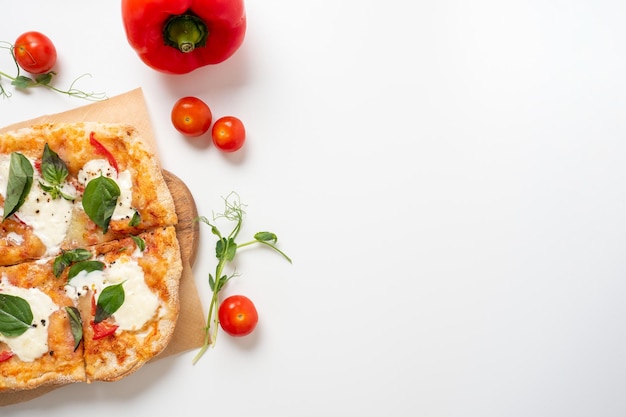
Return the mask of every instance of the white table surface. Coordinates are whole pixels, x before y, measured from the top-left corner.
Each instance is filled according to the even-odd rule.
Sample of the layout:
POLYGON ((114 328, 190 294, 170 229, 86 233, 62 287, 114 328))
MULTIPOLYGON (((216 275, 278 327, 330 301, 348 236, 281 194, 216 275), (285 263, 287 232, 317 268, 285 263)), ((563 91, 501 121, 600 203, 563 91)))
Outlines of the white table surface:
MULTIPOLYGON (((93 74, 80 85, 113 96, 141 87, 146 98, 164 167, 185 181, 195 197, 200 215, 222 210, 222 196, 235 189, 247 206, 243 235, 268 228, 278 234, 280 246, 294 259, 293 266, 264 249, 251 249, 238 255, 238 276, 223 291, 250 295, 260 311, 260 324, 253 336, 236 340, 220 334, 217 346, 193 367, 193 351, 154 363, 117 383, 71 386, 35 400, 1 409, 1 416, 134 415, 178 415, 182 405, 203 416, 279 415, 284 416, 622 416, 626 414, 625 258, 626 240, 626 3, 616 0, 532 1, 308 1, 247 1, 248 30, 242 47, 229 61, 182 76, 162 75, 142 64, 125 40, 118 1, 35 1, 3 3, 0 40, 12 41, 25 30, 39 30, 51 36, 59 51, 58 84, 65 85, 82 72, 93 74), (174 100, 192 94, 208 102, 215 115, 233 114, 245 121, 249 136, 244 151, 228 157, 212 148, 196 150, 175 133, 168 117, 174 100)), ((39 89, 0 100, 0 126, 85 105, 84 101, 39 89)), ((207 276, 215 267, 212 236, 204 227, 194 276, 206 308, 210 297, 207 276)), ((0 69, 12 70, 5 56, 0 54, 0 69)))

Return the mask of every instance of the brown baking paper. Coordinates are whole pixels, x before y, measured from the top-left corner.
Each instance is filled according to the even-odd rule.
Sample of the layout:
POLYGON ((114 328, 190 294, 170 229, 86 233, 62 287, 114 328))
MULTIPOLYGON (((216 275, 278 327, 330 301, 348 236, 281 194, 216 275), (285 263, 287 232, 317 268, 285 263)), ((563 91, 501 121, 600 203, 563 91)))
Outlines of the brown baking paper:
MULTIPOLYGON (((158 147, 155 140, 148 112, 142 90, 138 88, 124 94, 58 114, 48 115, 1 128, 0 133, 40 123, 93 121, 98 122, 123 123, 133 125, 139 132, 141 136, 158 156, 158 147)), ((201 347, 203 343, 205 320, 202 306, 192 272, 192 267, 195 255, 196 242, 181 241, 183 260, 183 271, 180 283, 180 313, 176 328, 171 341, 167 347, 155 360, 201 347)), ((59 386, 51 386, 13 393, 0 393, 0 407, 30 400, 50 392, 59 386)), ((196 206, 190 194, 185 201, 176 203, 183 207, 196 206)), ((190 225, 178 224, 181 228, 195 227, 190 225)))

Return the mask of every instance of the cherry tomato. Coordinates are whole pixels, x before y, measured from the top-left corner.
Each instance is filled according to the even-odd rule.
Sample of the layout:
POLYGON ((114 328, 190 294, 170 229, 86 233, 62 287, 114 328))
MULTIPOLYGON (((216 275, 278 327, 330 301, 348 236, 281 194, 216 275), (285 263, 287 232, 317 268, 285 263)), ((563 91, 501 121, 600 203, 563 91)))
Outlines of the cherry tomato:
POLYGON ((241 120, 232 116, 225 116, 216 121, 212 129, 212 138, 213 142, 217 148, 225 152, 233 152, 239 150, 244 144, 246 135, 245 128, 241 120))
POLYGON ((253 303, 248 297, 241 295, 233 295, 224 299, 220 305, 218 312, 218 319, 223 330, 229 335, 237 337, 248 335, 254 330, 258 322, 258 313, 253 303))
POLYGON ((55 47, 51 40, 45 35, 36 31, 30 31, 22 34, 17 38, 14 44, 13 54, 19 66, 26 71, 33 74, 43 74, 49 72, 53 67, 57 60, 57 52, 55 47))
POLYGON ((205 134, 209 129, 212 122, 212 113, 208 105, 198 97, 188 96, 179 99, 173 106, 171 114, 171 120, 177 131, 186 136, 195 137, 205 134))

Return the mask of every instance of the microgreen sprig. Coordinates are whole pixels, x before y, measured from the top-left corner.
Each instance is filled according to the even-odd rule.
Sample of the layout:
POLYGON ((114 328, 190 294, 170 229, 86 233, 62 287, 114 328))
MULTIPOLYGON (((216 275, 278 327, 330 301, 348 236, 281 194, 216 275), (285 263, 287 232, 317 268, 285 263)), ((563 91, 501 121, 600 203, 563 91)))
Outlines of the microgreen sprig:
POLYGON ((43 178, 48 184, 41 181, 39 182, 40 186, 44 191, 49 193, 52 199, 56 199, 60 197, 70 201, 76 198, 63 192, 63 184, 67 177, 69 172, 66 164, 58 155, 58 154, 49 147, 48 143, 45 143, 41 163, 41 173, 43 178))
MULTIPOLYGON (((101 101, 108 98, 106 94, 101 92, 85 92, 75 87, 76 83, 83 78, 92 75, 87 73, 80 76, 75 79, 66 90, 61 89, 53 85, 51 82, 56 73, 52 71, 43 74, 37 75, 34 79, 21 74, 21 69, 17 62, 14 53, 14 45, 5 41, 0 41, 0 48, 9 50, 16 67, 16 75, 14 76, 0 70, 0 81, 6 77, 17 90, 25 90, 34 87, 43 87, 62 94, 90 101, 101 101)), ((10 92, 6 90, 0 82, 0 95, 4 98, 8 98, 12 96, 10 92)))
POLYGON ((293 261, 276 246, 277 236, 271 232, 257 232, 252 240, 239 244, 235 240, 240 232, 245 212, 244 207, 237 193, 231 192, 227 197, 223 198, 225 203, 225 209, 223 213, 214 214, 213 221, 222 218, 235 223, 235 225, 228 235, 223 235, 215 224, 211 223, 206 217, 200 216, 195 220, 202 222, 211 227, 211 232, 218 238, 215 253, 218 261, 214 275, 209 273, 209 285, 213 293, 209 306, 204 342, 200 350, 193 360, 194 365, 201 358, 208 348, 214 346, 217 338, 219 323, 217 311, 219 307, 219 293, 227 282, 238 274, 234 273, 226 274, 224 270, 227 264, 234 259, 238 249, 258 243, 269 247, 284 257, 289 263, 293 261))

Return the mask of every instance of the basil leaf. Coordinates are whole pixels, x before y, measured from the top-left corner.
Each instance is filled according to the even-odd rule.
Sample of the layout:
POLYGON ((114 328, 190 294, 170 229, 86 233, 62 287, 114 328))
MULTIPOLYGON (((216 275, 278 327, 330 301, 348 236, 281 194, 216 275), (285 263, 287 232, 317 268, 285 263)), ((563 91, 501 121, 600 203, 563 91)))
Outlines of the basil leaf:
POLYGON ((64 254, 70 261, 75 262, 81 261, 89 259, 92 255, 92 254, 89 250, 82 248, 75 248, 77 249, 70 250, 65 252, 64 254))
POLYGON ((117 200, 121 193, 119 187, 115 181, 107 177, 101 176, 90 180, 85 188, 82 200, 82 204, 85 211, 91 220, 103 229, 105 234, 108 230, 109 224, 117 203, 117 200))
POLYGON ((42 157, 41 168, 42 177, 49 185, 39 182, 40 187, 51 196, 52 199, 56 199, 62 197, 67 200, 74 200, 75 197, 65 194, 61 188, 69 173, 67 166, 63 160, 58 155, 58 154, 50 149, 48 144, 45 143, 42 157))
POLYGON ((141 220, 141 218, 139 212, 135 210, 133 215, 130 221, 129 222, 129 226, 130 226, 134 227, 139 225, 141 220))
POLYGON ((68 314, 70 325, 71 330, 74 340, 74 352, 78 348, 83 337, 83 333, 82 320, 79 310, 74 307, 68 306, 64 308, 68 314))
POLYGON ((108 286, 104 288, 97 301, 96 312, 94 320, 95 323, 99 323, 112 315, 120 308, 124 301, 125 297, 125 293, 122 284, 124 282, 117 284, 108 286))
POLYGON ((31 327, 33 319, 33 313, 27 301, 19 297, 7 294, 0 294, 0 333, 8 337, 14 337, 23 334, 27 329, 31 327))
POLYGON ((105 266, 103 262, 98 261, 94 260, 84 260, 73 264, 70 268, 68 275, 68 281, 70 280, 83 271, 90 272, 103 270, 105 266))
POLYGON ((59 157, 57 153, 50 149, 46 142, 43 152, 41 166, 41 172, 44 180, 53 185, 60 185, 64 182, 68 175, 68 169, 64 161, 59 157))
POLYGON ((8 181, 4 209, 3 221, 16 212, 24 202, 31 188, 33 181, 33 168, 31 163, 25 156, 17 152, 11 154, 8 181))
POLYGON ((75 249, 63 252, 63 253, 55 258, 53 265, 53 272, 56 277, 59 277, 65 269, 75 262, 83 261, 91 258, 92 254, 88 250, 80 248, 75 249))
POLYGON ((58 186, 51 186, 47 185, 40 181, 39 180, 39 184, 41 188, 41 189, 50 195, 52 199, 57 199, 61 194, 59 189, 58 186))
POLYGON ((63 272, 71 263, 68 259, 68 258, 63 255, 59 255, 61 256, 56 257, 53 263, 53 272, 54 276, 58 278, 63 272))
POLYGON ((131 237, 139 249, 143 252, 145 249, 145 241, 141 238, 137 236, 131 236, 131 237))

